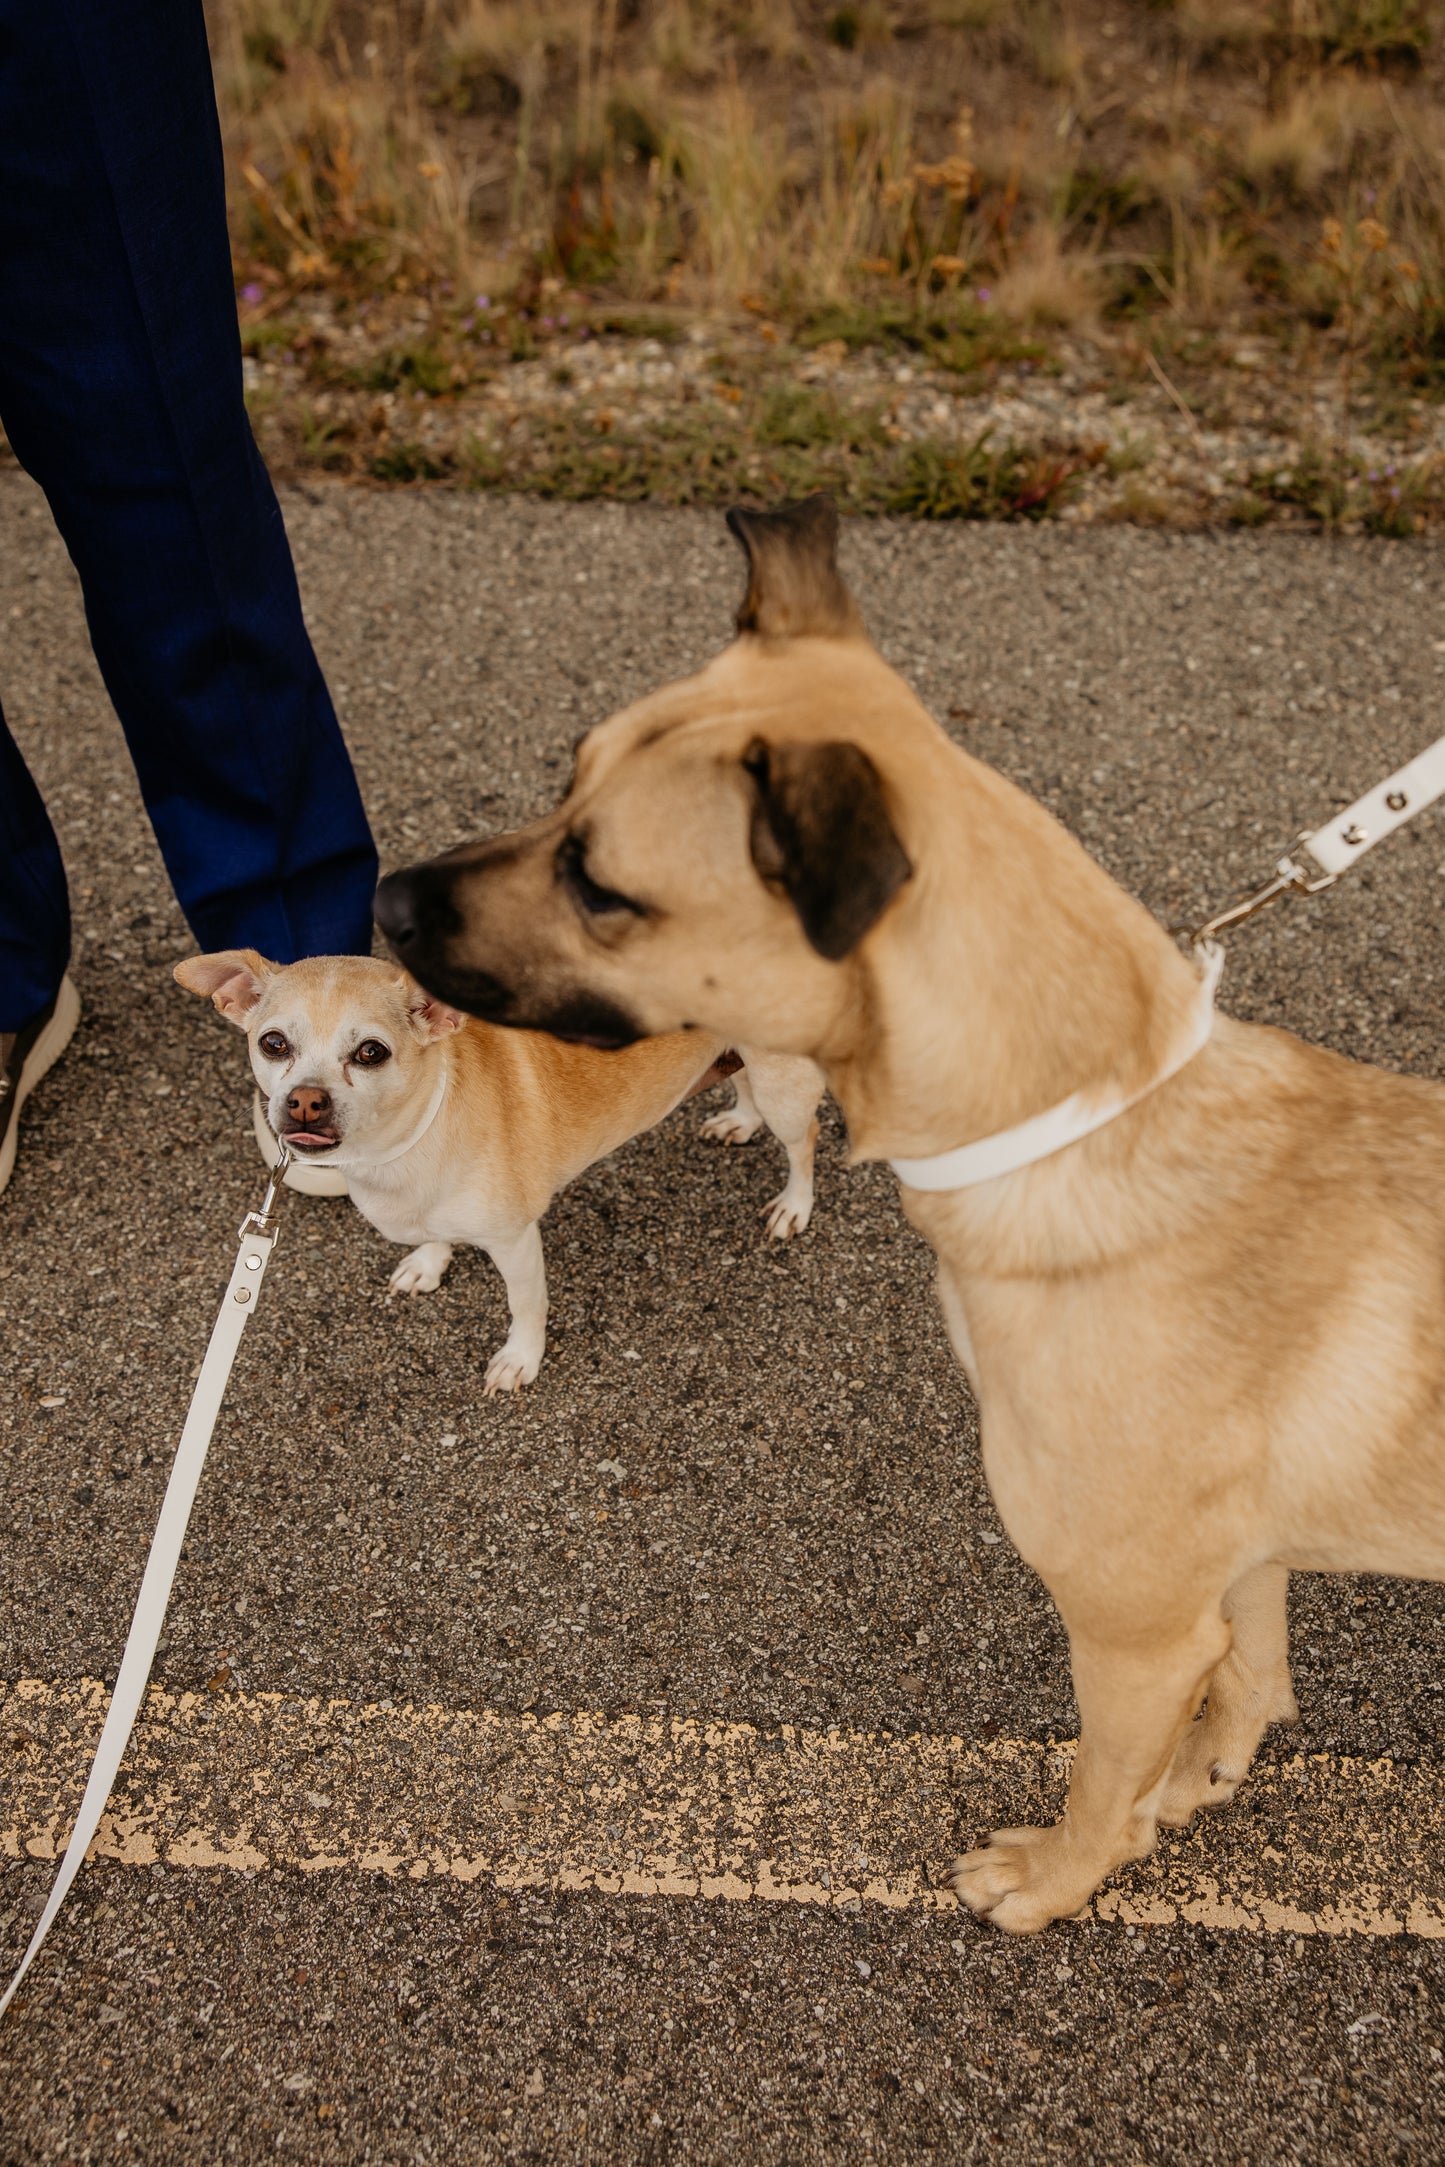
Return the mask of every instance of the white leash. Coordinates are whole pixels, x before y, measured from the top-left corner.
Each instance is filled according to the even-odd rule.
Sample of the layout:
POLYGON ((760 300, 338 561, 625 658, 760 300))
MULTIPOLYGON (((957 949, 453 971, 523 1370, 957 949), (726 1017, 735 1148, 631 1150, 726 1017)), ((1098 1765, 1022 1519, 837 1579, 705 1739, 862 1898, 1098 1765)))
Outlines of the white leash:
POLYGON ((60 1868, 28 1948, 0 2004, 2 2017, 41 1947, 82 1864, 105 1809, 147 1685, 201 1473, 244 1328, 253 1313, 279 1232, 276 1209, 290 1153, 283 1144, 259 1211, 248 1213, 241 1227, 239 1251, 205 1355, 173 1463, 118 1674, 79 1811, 60 1868))
POLYGON ((1326 824, 1298 842, 1333 878, 1350 868, 1365 851, 1445 794, 1445 738, 1441 738, 1326 824))
POLYGON ((1023 1169, 1087 1137, 1123 1114, 1180 1071, 1205 1045, 1212 1031, 1214 996, 1224 957, 1217 937, 1287 893, 1316 894, 1328 888, 1376 844, 1445 794, 1445 738, 1439 740, 1315 831, 1302 834, 1280 860, 1270 881, 1190 932, 1190 946, 1201 959, 1201 1001, 1187 1037, 1162 1068, 1140 1091, 1103 1097, 1078 1093, 1012 1128, 928 1157, 888 1161, 905 1186, 929 1192, 958 1191, 1023 1169), (1300 863, 1299 853, 1307 853, 1315 867, 1300 863))

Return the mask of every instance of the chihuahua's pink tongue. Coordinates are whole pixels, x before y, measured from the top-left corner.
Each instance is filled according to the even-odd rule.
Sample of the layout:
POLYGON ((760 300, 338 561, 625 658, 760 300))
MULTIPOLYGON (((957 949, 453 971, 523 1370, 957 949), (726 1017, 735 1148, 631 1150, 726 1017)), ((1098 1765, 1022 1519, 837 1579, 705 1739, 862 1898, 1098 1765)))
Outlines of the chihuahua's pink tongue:
POLYGON ((340 1140, 336 1133, 309 1129, 286 1132, 283 1139, 287 1145, 294 1148, 299 1147, 305 1150, 331 1148, 338 1144, 340 1140))

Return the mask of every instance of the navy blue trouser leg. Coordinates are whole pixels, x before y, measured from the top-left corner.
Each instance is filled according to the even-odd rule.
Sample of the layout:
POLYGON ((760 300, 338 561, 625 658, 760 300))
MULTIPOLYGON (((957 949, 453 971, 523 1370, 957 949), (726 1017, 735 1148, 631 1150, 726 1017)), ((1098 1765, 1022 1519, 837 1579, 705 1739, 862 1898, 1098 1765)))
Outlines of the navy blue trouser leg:
MULTIPOLYGON (((354 775, 305 626, 281 514, 244 411, 218 127, 201 0, 0 0, 0 416, 18 458, 43 488, 80 577, 93 647, 132 753, 149 814, 186 918, 203 947, 251 945, 283 963, 309 953, 368 951, 376 858, 354 775)), ((55 839, 13 742, 0 721, 0 1032, 26 1022, 50 997, 68 953, 65 886, 55 839)))

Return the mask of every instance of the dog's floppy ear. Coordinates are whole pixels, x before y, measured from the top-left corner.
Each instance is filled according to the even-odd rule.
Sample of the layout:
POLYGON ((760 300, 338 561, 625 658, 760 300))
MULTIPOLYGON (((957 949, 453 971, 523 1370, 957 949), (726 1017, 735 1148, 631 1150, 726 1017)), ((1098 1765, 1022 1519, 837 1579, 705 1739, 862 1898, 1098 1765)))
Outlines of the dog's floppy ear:
POLYGON ((741 544, 748 559, 748 587, 736 619, 738 632, 778 638, 808 635, 843 637, 864 635, 861 613, 842 579, 837 562, 838 514, 830 497, 819 494, 770 512, 735 508, 726 514, 728 527, 741 544))
POLYGON ((855 948, 911 873, 912 866, 891 824, 878 771, 866 754, 848 742, 768 744, 759 738, 747 750, 743 763, 757 790, 751 833, 751 855, 760 875, 783 886, 813 947, 828 960, 841 960, 855 948))
POLYGON ((280 968, 252 949, 217 952, 183 960, 174 967, 174 978, 183 988, 203 997, 210 996, 217 1010, 243 1030, 247 1028, 247 1018, 261 997, 266 980, 280 968))
POLYGON ((423 1043, 431 1043, 461 1029, 467 1020, 462 1012, 432 996, 413 980, 409 980, 407 987, 408 1016, 412 1027, 423 1043))

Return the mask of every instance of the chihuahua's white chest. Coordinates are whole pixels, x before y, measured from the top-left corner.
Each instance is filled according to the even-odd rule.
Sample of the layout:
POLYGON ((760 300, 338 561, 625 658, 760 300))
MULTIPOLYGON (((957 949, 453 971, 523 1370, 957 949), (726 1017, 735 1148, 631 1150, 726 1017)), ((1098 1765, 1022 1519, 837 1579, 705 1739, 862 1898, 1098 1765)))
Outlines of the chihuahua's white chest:
POLYGON ((441 1188, 418 1191, 379 1181, 369 1182, 363 1169, 349 1169, 348 1178, 353 1203, 384 1238, 394 1242, 412 1244, 428 1241, 485 1245, 488 1236, 498 1231, 496 1212, 488 1210, 486 1200, 469 1187, 463 1191, 441 1188))

